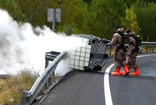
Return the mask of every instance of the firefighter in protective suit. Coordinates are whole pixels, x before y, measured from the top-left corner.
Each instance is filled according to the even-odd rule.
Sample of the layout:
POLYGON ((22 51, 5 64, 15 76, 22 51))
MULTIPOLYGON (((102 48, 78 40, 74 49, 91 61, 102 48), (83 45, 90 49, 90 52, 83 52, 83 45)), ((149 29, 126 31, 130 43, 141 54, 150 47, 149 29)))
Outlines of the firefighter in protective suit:
POLYGON ((128 58, 127 59, 127 64, 129 69, 132 68, 134 68, 134 72, 129 75, 133 75, 132 76, 140 75, 139 68, 138 70, 138 65, 136 61, 136 58, 138 54, 139 50, 138 45, 137 47, 137 43, 136 40, 137 42, 135 35, 136 35, 134 31, 133 33, 130 29, 128 29, 125 34, 126 36, 126 34, 129 35, 129 45, 127 51, 128 58))
POLYGON ((129 72, 126 62, 126 57, 125 53, 126 51, 124 45, 124 33, 123 35, 124 29, 119 26, 116 26, 115 29, 115 33, 112 38, 111 43, 112 46, 114 46, 114 62, 116 69, 116 71, 111 73, 111 75, 120 76, 122 73, 125 77, 129 72), (120 72, 121 67, 124 67, 124 69, 123 73, 120 72))

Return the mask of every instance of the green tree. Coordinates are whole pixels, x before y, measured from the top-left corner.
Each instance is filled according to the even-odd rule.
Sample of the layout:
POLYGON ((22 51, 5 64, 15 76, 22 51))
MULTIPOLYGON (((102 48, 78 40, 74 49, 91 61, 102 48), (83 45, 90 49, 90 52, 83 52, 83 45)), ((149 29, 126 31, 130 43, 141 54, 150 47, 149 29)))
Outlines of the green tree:
POLYGON ((0 8, 3 9, 7 10, 12 17, 17 21, 21 22, 25 21, 25 15, 22 11, 21 8, 16 0, 1 0, 0 3, 0 8))
POLYGON ((130 8, 131 6, 131 4, 132 6, 134 2, 135 4, 136 0, 123 0, 127 7, 130 8))
POLYGON ((52 23, 48 23, 47 20, 47 9, 50 8, 61 8, 61 22, 57 23, 56 24, 56 31, 67 31, 67 30, 72 32, 73 33, 80 33, 83 28, 84 24, 83 20, 85 15, 86 8, 88 4, 84 2, 81 0, 25 0, 27 1, 18 0, 21 7, 22 7, 22 11, 26 14, 27 21, 29 22, 34 26, 41 26, 46 25, 50 27, 52 26, 52 23))
POLYGON ((139 32, 141 29, 138 24, 137 20, 136 19, 137 17, 135 13, 134 14, 134 9, 133 8, 135 7, 131 6, 129 10, 129 8, 126 8, 126 13, 125 18, 121 18, 122 22, 122 24, 125 28, 126 29, 130 29, 138 34, 139 34, 139 32))
POLYGON ((56 7, 57 3, 56 4, 56 0, 55 1, 51 0, 17 0, 17 1, 22 9, 22 11, 26 16, 26 21, 30 23, 34 26, 42 26, 46 24, 50 25, 47 23, 47 9, 50 7, 56 7))
POLYGON ((83 31, 85 28, 86 27, 85 22, 86 15, 88 12, 87 13, 88 9, 87 6, 89 5, 81 0, 65 0, 67 1, 63 1, 61 6, 62 14, 62 18, 60 23, 56 23, 58 24, 57 30, 63 31, 68 30, 72 30, 70 31, 74 34, 83 33, 83 31))
POLYGON ((140 32, 142 35, 142 39, 145 41, 156 41, 156 36, 155 38, 156 32, 155 30, 156 26, 155 22, 156 20, 156 4, 154 3, 146 3, 141 1, 137 1, 134 5, 134 9, 137 16, 137 20, 139 25, 141 28, 140 32))
POLYGON ((126 28, 130 28, 137 33, 141 33, 139 34, 142 35, 142 39, 145 41, 156 41, 156 39, 154 36, 156 33, 155 29, 156 25, 155 23, 156 19, 156 4, 154 0, 99 0, 0 0, 0 8, 5 9, 6 9, 13 18, 19 22, 30 22, 34 27, 36 26, 40 26, 47 25, 48 27, 52 27, 52 23, 47 22, 47 9, 50 8, 61 8, 61 22, 56 23, 56 32, 65 32, 70 35, 71 34, 77 34, 81 33, 90 34, 103 38, 105 38, 110 39, 112 36, 114 32, 114 27, 117 25, 122 25, 126 28))
POLYGON ((100 0, 96 1, 98 0, 93 0, 91 5, 89 9, 90 9, 88 15, 86 17, 86 22, 87 20, 86 24, 88 27, 86 28, 87 32, 88 33, 98 36, 102 38, 106 38, 110 39, 112 36, 114 32, 114 28, 116 25, 121 24, 121 21, 119 17, 123 17, 125 13, 125 5, 123 1, 121 0, 100 0))

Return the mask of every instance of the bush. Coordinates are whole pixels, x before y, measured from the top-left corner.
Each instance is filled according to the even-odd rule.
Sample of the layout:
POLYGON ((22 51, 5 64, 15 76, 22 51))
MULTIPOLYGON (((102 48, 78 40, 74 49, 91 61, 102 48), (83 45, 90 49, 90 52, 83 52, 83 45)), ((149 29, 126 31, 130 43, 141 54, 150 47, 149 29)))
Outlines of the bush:
POLYGON ((4 79, 0 79, 0 105, 2 104, 3 105, 16 105, 20 104, 21 99, 23 90, 29 90, 31 88, 35 81, 37 77, 37 74, 31 74, 31 72, 26 70, 25 70, 21 72, 17 75, 16 75, 8 76, 10 77, 4 79))

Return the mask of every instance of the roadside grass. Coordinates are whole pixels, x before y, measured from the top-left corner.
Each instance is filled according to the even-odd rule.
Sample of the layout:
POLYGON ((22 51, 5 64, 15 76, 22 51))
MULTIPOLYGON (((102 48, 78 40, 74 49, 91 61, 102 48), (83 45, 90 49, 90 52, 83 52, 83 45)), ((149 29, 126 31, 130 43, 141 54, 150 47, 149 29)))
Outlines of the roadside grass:
POLYGON ((7 77, 4 79, 0 79, 0 105, 19 105, 21 100, 21 95, 22 97, 23 90, 29 90, 32 86, 37 78, 38 74, 37 76, 37 72, 36 74, 32 74, 31 72, 27 70, 24 70, 22 71, 16 75, 12 75, 7 77))

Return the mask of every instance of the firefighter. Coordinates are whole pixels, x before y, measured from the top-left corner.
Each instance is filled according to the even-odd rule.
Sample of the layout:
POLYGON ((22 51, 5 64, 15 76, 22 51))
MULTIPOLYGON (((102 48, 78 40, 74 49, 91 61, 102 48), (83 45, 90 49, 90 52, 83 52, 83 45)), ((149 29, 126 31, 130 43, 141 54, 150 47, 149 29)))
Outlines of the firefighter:
POLYGON ((112 46, 114 46, 114 62, 116 69, 116 71, 111 73, 111 75, 120 76, 122 73, 125 77, 129 72, 126 62, 125 48, 124 45, 124 33, 123 35, 124 29, 122 27, 118 26, 116 26, 115 29, 115 33, 112 38, 111 43, 112 46), (120 72, 121 67, 124 67, 124 69, 123 73, 120 72))
POLYGON ((129 43, 127 51, 128 58, 127 59, 127 64, 129 69, 132 68, 134 68, 134 72, 129 75, 133 75, 132 76, 140 75, 139 68, 138 70, 138 65, 136 61, 136 58, 139 52, 139 49, 137 45, 137 40, 135 36, 136 36, 135 32, 132 32, 129 28, 127 31, 126 29, 126 34, 129 35, 129 43))

